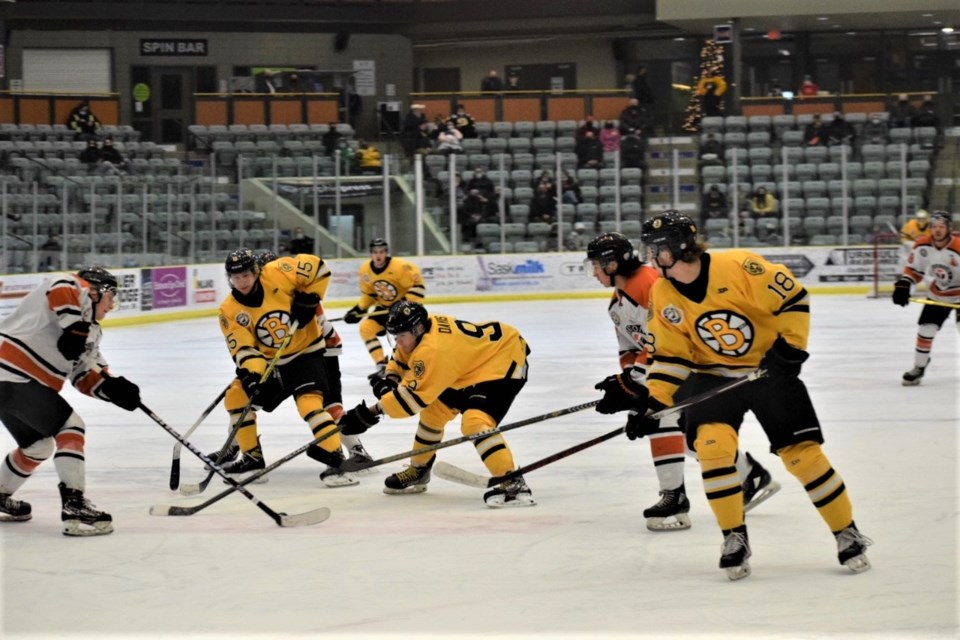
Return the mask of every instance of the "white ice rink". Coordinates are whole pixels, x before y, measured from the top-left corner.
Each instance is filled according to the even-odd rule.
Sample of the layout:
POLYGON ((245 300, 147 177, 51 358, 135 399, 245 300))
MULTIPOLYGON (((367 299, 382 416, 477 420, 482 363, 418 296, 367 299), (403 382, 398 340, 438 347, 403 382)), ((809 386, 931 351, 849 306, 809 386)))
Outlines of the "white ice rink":
MULTIPOLYGON (((900 375, 912 366, 918 304, 902 310, 886 300, 820 295, 813 299, 812 357, 803 370, 826 435, 825 451, 848 485, 860 529, 876 542, 868 551, 874 569, 855 576, 837 563, 835 541, 800 487, 771 453, 757 424, 748 420, 741 432, 743 444, 784 484, 781 493, 749 514, 753 576, 732 584, 717 567, 722 537, 703 495, 698 466, 688 459, 686 475, 693 527, 685 532, 653 533, 645 529, 640 511, 657 500, 656 482, 647 442, 617 438, 527 475, 538 507, 498 511, 484 507, 480 491, 434 478, 425 494, 389 497, 381 492, 384 477, 404 464, 382 466, 354 487, 329 490, 319 483, 320 465, 302 455, 270 475, 270 483, 249 488, 273 509, 293 513, 327 505, 333 514, 325 523, 303 528, 281 529, 250 502, 236 494, 190 517, 148 516, 151 504, 197 504, 225 488, 216 480, 200 497, 184 498, 167 490, 173 439, 141 412, 131 413, 67 390, 65 395, 87 422, 88 496, 113 515, 116 531, 110 536, 77 539, 61 536, 55 467, 48 461, 16 496, 33 503, 33 521, 2 524, 2 637, 300 637, 518 638, 675 637, 806 638, 860 636, 899 638, 958 637, 957 518, 958 339, 952 316, 936 339, 928 373, 920 387, 901 387, 900 375)), ((427 306, 469 320, 499 320, 518 325, 532 347, 530 381, 505 420, 511 422, 598 398, 593 384, 618 369, 614 334, 602 299, 427 306)), ((232 369, 215 318, 107 330, 102 347, 113 371, 141 384, 143 401, 175 429, 184 432, 232 377, 232 369)), ((514 430, 506 436, 521 465, 621 426, 621 419, 587 411, 514 430)), ((262 441, 269 463, 310 440, 309 432, 289 401, 273 414, 261 414, 262 441)), ((347 406, 372 396, 365 380, 372 367, 353 325, 345 328, 344 387, 347 406)), ((387 420, 363 436, 367 449, 378 458, 411 448, 416 422, 387 420)), ((219 446, 226 433, 226 414, 218 407, 192 438, 206 452, 219 446)), ((477 472, 486 472, 469 443, 441 451, 439 458, 477 472)), ((184 449, 183 481, 196 482, 203 477, 202 464, 184 449)), ((14 445, 6 430, 1 430, 2 455, 14 445)), ((445 437, 461 435, 452 423, 445 437)))

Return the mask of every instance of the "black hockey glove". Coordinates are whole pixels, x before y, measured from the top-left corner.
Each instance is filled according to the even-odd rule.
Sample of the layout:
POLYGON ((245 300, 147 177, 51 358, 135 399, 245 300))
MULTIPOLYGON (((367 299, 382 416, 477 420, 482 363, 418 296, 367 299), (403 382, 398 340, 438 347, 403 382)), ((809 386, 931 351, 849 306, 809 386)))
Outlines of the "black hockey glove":
POLYGON ((65 328, 62 333, 57 342, 57 348, 66 359, 72 361, 76 360, 86 351, 86 341, 89 335, 90 324, 82 321, 78 321, 65 328))
POLYGON ((102 392, 108 399, 112 403, 128 411, 132 411, 136 409, 140 406, 140 394, 139 387, 135 384, 123 377, 105 377, 100 388, 102 392))
POLYGON ((315 320, 318 307, 320 303, 320 298, 317 294, 299 291, 294 292, 291 308, 291 317, 297 322, 300 327, 306 327, 315 320))
POLYGON ((345 435, 358 435, 365 432, 371 427, 379 422, 379 416, 374 415, 366 405, 362 402, 355 407, 344 414, 339 423, 342 428, 341 433, 345 435))
POLYGON ((802 365, 809 357, 809 353, 801 349, 791 346, 782 336, 777 338, 770 350, 764 355, 759 367, 766 369, 769 377, 794 377, 799 375, 802 365))
POLYGON ((361 309, 358 305, 356 305, 344 314, 343 321, 348 324, 354 324, 358 323, 362 320, 364 316, 365 310, 361 309))
POLYGON ((647 396, 648 391, 644 386, 635 382, 627 372, 616 375, 612 375, 595 385, 595 388, 604 392, 604 396, 596 407, 596 411, 603 414, 611 414, 630 409, 637 401, 647 396))
POLYGON ((240 381, 243 388, 248 397, 251 401, 256 397, 260 390, 260 383, 261 375, 245 368, 241 367, 236 370, 236 376, 240 381))
POLYGON ((909 279, 902 278, 895 283, 892 297, 894 304, 904 307, 908 307, 912 283, 909 279))
POLYGON ((652 398, 647 398, 645 402, 641 403, 636 403, 629 413, 626 428, 626 434, 629 440, 633 440, 653 434, 659 429, 660 423, 660 419, 651 417, 647 414, 652 414, 667 408, 662 403, 652 398))
POLYGON ((371 378, 370 382, 374 395, 379 399, 388 393, 398 388, 399 384, 399 380, 394 376, 380 376, 378 375, 371 378))

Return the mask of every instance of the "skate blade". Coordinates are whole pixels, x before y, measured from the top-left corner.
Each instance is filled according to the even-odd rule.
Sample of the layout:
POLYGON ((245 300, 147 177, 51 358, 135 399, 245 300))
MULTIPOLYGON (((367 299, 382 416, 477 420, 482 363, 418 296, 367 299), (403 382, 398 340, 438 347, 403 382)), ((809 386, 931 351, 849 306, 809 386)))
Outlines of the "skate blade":
POLYGON ((781 489, 781 485, 775 481, 771 481, 770 483, 756 493, 753 498, 744 508, 744 513, 748 512, 774 495, 781 489))
POLYGON ((502 497, 498 496, 489 501, 485 501, 486 506, 497 509, 502 508, 527 507, 536 506, 537 504, 533 498, 528 496, 518 497, 512 500, 506 501, 502 501, 502 497))
POLYGON ((745 561, 744 563, 738 566, 725 568, 728 580, 735 581, 748 577, 751 573, 751 569, 748 562, 745 561))
POLYGON ((0 514, 0 522, 18 522, 27 521, 32 518, 32 514, 20 515, 0 514))
POLYGON ((871 565, 866 555, 861 554, 847 560, 844 564, 850 571, 856 574, 864 572, 870 569, 871 565))
POLYGON ((325 478, 321 478, 322 483, 327 487, 332 488, 337 488, 357 485, 360 481, 350 475, 344 474, 338 474, 336 475, 332 475, 325 478))
POLYGON ((919 378, 915 380, 902 380, 902 386, 917 386, 921 383, 919 378))
POLYGON ((427 485, 413 485, 402 489, 394 489, 387 487, 382 488, 384 493, 390 495, 396 495, 417 494, 427 492, 427 485))
POLYGON ((78 520, 67 520, 63 522, 63 535, 77 537, 83 537, 109 534, 113 532, 112 522, 98 522, 91 525, 85 524, 78 520))
POLYGON ((675 531, 689 529, 692 525, 688 514, 677 514, 673 516, 661 517, 650 517, 646 519, 646 526, 648 530, 655 531, 675 531))

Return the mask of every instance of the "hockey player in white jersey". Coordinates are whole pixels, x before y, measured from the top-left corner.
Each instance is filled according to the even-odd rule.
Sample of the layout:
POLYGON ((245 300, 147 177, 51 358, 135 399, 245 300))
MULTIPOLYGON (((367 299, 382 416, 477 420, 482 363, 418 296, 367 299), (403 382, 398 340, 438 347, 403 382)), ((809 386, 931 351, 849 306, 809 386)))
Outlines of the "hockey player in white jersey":
POLYGON ((87 267, 77 274, 56 276, 44 282, 25 297, 17 309, 0 322, 0 419, 19 446, 8 454, 0 467, 0 521, 25 521, 32 517, 31 504, 11 498, 42 462, 53 455, 61 493, 63 534, 70 536, 104 535, 113 532, 112 517, 94 506, 85 496, 85 424, 59 393, 67 379, 82 393, 108 401, 131 412, 140 406, 139 387, 124 378, 112 376, 100 353, 101 328, 99 322, 114 308, 117 298, 117 278, 102 267, 87 267))

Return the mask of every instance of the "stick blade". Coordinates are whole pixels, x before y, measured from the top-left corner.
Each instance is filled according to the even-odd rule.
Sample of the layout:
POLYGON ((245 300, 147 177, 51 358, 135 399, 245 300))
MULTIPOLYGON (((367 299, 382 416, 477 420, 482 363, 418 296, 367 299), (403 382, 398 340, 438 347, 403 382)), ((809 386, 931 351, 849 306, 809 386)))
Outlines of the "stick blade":
POLYGON ((181 495, 188 496, 198 495, 206 488, 201 485, 203 484, 192 484, 188 483, 180 486, 179 490, 181 495))
POLYGON ((169 483, 169 487, 171 491, 175 491, 178 489, 180 481, 180 468, 179 459, 175 459, 172 464, 169 483))
POLYGON ((489 483, 492 478, 473 473, 445 462, 441 461, 435 464, 432 470, 433 474, 446 480, 460 484, 477 488, 489 488, 489 483))
POLYGON ((171 505, 154 505, 150 507, 149 514, 155 516, 183 516, 192 515, 194 512, 190 507, 182 507, 171 505))
POLYGON ((291 527, 306 526, 320 523, 325 521, 330 517, 331 513, 330 509, 326 507, 322 507, 304 513, 291 515, 283 513, 279 514, 280 518, 278 524, 282 527, 291 527))

